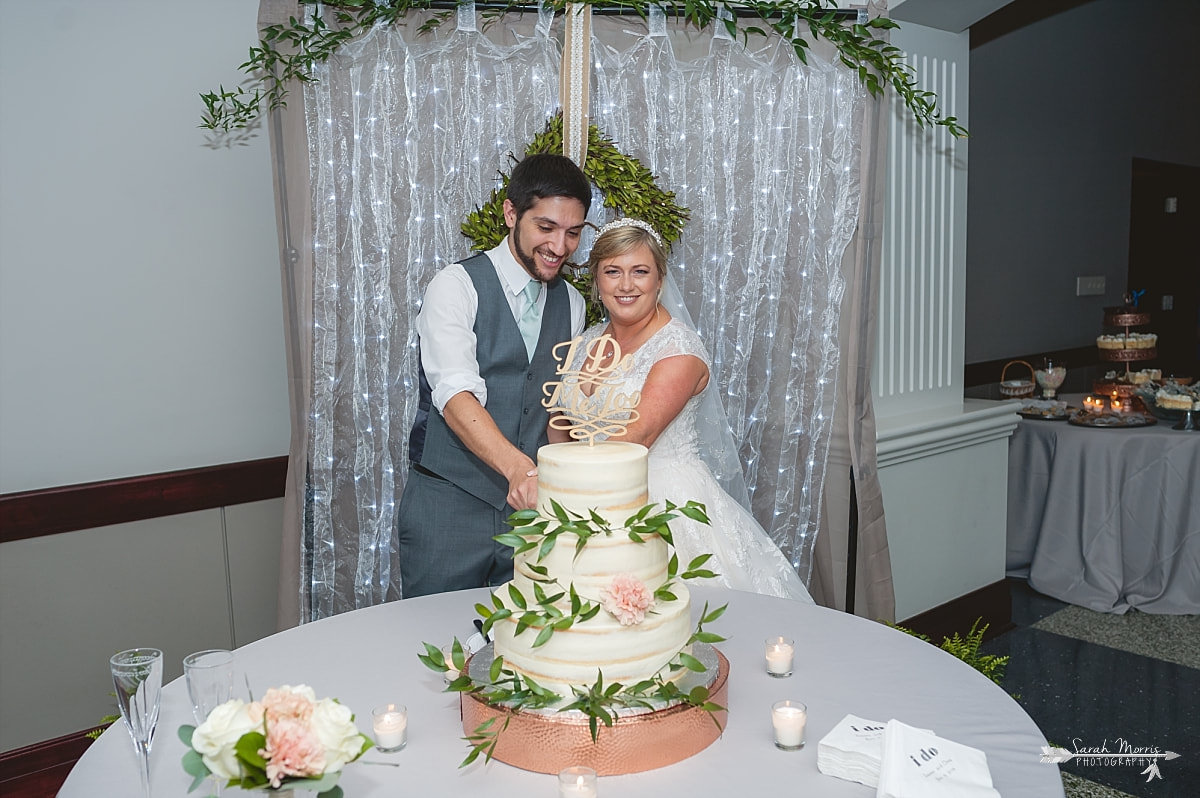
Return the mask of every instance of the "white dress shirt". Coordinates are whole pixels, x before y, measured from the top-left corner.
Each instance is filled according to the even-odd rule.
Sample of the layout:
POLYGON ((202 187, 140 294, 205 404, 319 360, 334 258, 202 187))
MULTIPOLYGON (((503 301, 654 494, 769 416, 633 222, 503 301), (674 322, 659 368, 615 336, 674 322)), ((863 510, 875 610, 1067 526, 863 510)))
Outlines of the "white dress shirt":
MULTIPOLYGON (((417 318, 417 330, 420 341, 422 365, 431 388, 433 404, 440 413, 450 398, 462 391, 471 391, 485 408, 487 403, 486 383, 480 374, 476 354, 476 337, 473 329, 478 305, 478 296, 470 277, 460 263, 453 263, 440 270, 430 282, 417 318)), ((518 318, 521 311, 522 292, 531 277, 513 255, 507 237, 498 246, 486 253, 494 266, 514 318, 518 318)), ((585 300, 574 287, 566 283, 570 303, 572 338, 583 331, 585 320, 585 300)), ((545 306, 547 292, 542 290, 537 301, 540 314, 545 306)))

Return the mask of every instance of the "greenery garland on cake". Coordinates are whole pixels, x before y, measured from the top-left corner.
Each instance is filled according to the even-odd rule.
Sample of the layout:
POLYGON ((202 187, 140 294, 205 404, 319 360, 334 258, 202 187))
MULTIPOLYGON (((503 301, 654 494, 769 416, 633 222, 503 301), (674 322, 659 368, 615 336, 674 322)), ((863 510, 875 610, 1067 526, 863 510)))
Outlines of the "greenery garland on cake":
MULTIPOLYGON (((955 137, 967 134, 954 117, 943 117, 938 110, 935 94, 919 89, 913 68, 905 62, 903 52, 875 34, 899 27, 893 20, 878 16, 861 24, 838 13, 836 4, 830 0, 772 0, 768 2, 728 3, 718 0, 579 0, 580 4, 629 9, 645 18, 655 4, 699 30, 722 23, 733 38, 748 41, 750 36, 766 36, 769 29, 788 41, 800 62, 807 64, 808 38, 828 40, 838 51, 838 59, 855 73, 872 97, 880 97, 888 85, 899 95, 919 125, 942 125, 955 137), (751 13, 744 23, 733 10, 751 13)), ((310 82, 314 65, 325 62, 345 44, 378 24, 393 24, 412 11, 430 11, 434 0, 298 0, 299 4, 322 6, 333 11, 334 26, 327 24, 319 13, 310 21, 292 16, 287 23, 263 27, 259 46, 250 48, 248 60, 238 68, 247 75, 247 85, 200 94, 205 106, 201 127, 226 133, 251 127, 263 111, 284 106, 291 81, 310 82)), ((486 25, 508 13, 528 7, 517 0, 502 0, 481 11, 486 25)), ((454 12, 434 12, 418 29, 422 34, 437 28, 454 12)), ((545 0, 557 12, 573 4, 565 0, 545 0)))
MULTIPOLYGON (((635 543, 644 543, 646 538, 656 534, 669 544, 673 541, 668 523, 682 515, 704 524, 710 523, 703 505, 691 501, 679 506, 667 500, 664 511, 654 512, 656 504, 646 505, 616 527, 592 511, 586 518, 551 500, 552 517, 546 517, 536 510, 521 510, 508 517, 514 531, 494 538, 514 549, 514 555, 538 549, 538 561, 545 557, 560 540, 574 536, 577 555, 592 537, 623 532, 635 543)), ((588 717, 592 742, 598 739, 600 722, 611 728, 620 709, 655 708, 684 703, 707 712, 720 727, 715 715, 726 708, 711 701, 709 688, 700 684, 687 691, 660 674, 633 684, 605 683, 602 672, 594 683, 586 687, 573 686, 569 702, 558 707, 559 712, 578 710, 588 717)), ((538 630, 533 647, 541 646, 557 632, 597 615, 601 605, 580 598, 572 586, 568 586, 570 613, 557 606, 568 594, 534 562, 528 568, 543 579, 534 582, 534 597, 527 597, 510 582, 508 603, 493 592, 492 605, 476 604, 476 610, 484 620, 482 630, 485 637, 495 623, 519 613, 517 634, 538 630)), ((473 693, 490 705, 522 710, 547 709, 565 701, 562 695, 507 667, 502 655, 494 657, 486 680, 478 681, 463 673, 467 655, 457 637, 452 643, 449 662, 439 647, 426 642, 418 660, 440 674, 452 669, 460 673, 446 688, 447 692, 473 693)), ((495 717, 483 722, 465 738, 471 749, 459 767, 468 766, 482 755, 489 762, 509 721, 507 714, 503 723, 497 726, 495 717)), ((680 575, 678 557, 673 553, 668 565, 667 581, 654 592, 656 601, 675 601, 671 586, 676 579, 712 578, 717 575, 704 567, 712 554, 698 556, 680 575)), ((726 638, 703 629, 722 616, 728 605, 710 611, 707 602, 695 629, 683 648, 695 643, 713 644, 726 638)), ((703 674, 707 667, 683 649, 665 666, 672 675, 684 669, 703 674)))

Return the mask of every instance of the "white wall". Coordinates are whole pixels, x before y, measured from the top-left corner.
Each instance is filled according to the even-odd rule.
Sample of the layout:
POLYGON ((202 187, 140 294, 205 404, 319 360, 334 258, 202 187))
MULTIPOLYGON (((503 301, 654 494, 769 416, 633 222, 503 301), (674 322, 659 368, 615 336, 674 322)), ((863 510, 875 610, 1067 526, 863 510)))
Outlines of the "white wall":
MULTIPOLYGON (((243 146, 214 149, 198 126, 202 105, 197 94, 239 81, 238 67, 254 42, 258 0, 0 0, 0 494, 274 456, 288 452, 289 425, 279 263, 269 151, 265 135, 252 136, 243 146)), ((239 646, 274 631, 282 500, 276 500, 0 544, 0 751, 88 728, 114 709, 105 659, 124 646, 149 645, 165 649, 168 679, 179 675, 181 657, 199 648, 239 646)))
MULTIPOLYGON (((0 752, 92 728, 105 716, 117 712, 107 660, 119 650, 140 646, 158 647, 164 652, 164 682, 180 676, 185 655, 209 648, 236 648, 275 632, 278 561, 282 523, 282 498, 0 544, 0 752)), ((174 734, 174 727, 158 732, 174 734)))
POLYGON ((281 455, 288 451, 289 427, 279 268, 269 152, 264 134, 241 146, 213 149, 197 126, 202 108, 198 93, 235 84, 255 34, 258 0, 207 0, 202 3, 154 0, 0 0, 0 331, 0 493, 11 492, 281 455))

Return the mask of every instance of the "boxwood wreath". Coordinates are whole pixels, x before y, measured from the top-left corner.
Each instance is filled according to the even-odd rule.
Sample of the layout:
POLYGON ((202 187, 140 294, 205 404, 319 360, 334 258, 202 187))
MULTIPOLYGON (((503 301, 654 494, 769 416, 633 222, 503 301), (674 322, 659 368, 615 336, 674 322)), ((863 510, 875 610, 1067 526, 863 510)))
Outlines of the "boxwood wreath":
MULTIPOLYGON (((594 125, 589 125, 588 148, 583 170, 591 182, 603 193, 603 206, 615 210, 619 216, 629 216, 647 221, 660 233, 668 251, 679 238, 691 212, 676 202, 675 194, 659 187, 655 176, 637 159, 624 153, 594 125)), ((487 201, 467 216, 460 229, 478 252, 498 246, 508 232, 502 209, 510 173, 501 172, 501 185, 493 191, 487 201)), ((560 112, 549 119, 543 132, 534 137, 525 150, 525 156, 540 153, 561 153, 563 144, 563 120, 560 112)), ((598 322, 604 313, 602 307, 591 299, 591 276, 587 268, 568 261, 565 277, 588 299, 587 326, 598 322)))

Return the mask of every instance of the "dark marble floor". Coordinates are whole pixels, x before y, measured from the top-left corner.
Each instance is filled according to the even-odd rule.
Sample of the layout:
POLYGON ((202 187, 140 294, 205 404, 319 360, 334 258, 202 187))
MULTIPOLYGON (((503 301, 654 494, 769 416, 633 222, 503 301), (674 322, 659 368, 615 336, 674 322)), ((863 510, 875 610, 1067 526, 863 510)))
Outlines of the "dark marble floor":
POLYGON ((1122 751, 1122 741, 1131 746, 1179 754, 1175 759, 1155 759, 1162 777, 1147 781, 1148 759, 1136 765, 1108 758, 1073 759, 1062 765, 1068 797, 1193 798, 1200 794, 1200 616, 1149 616, 1134 611, 1122 616, 1091 612, 1036 593, 1022 580, 1011 580, 1014 628, 984 645, 985 653, 1011 656, 1002 686, 1020 702, 1052 744, 1074 752, 1078 747, 1105 748, 1112 754, 1122 751))

